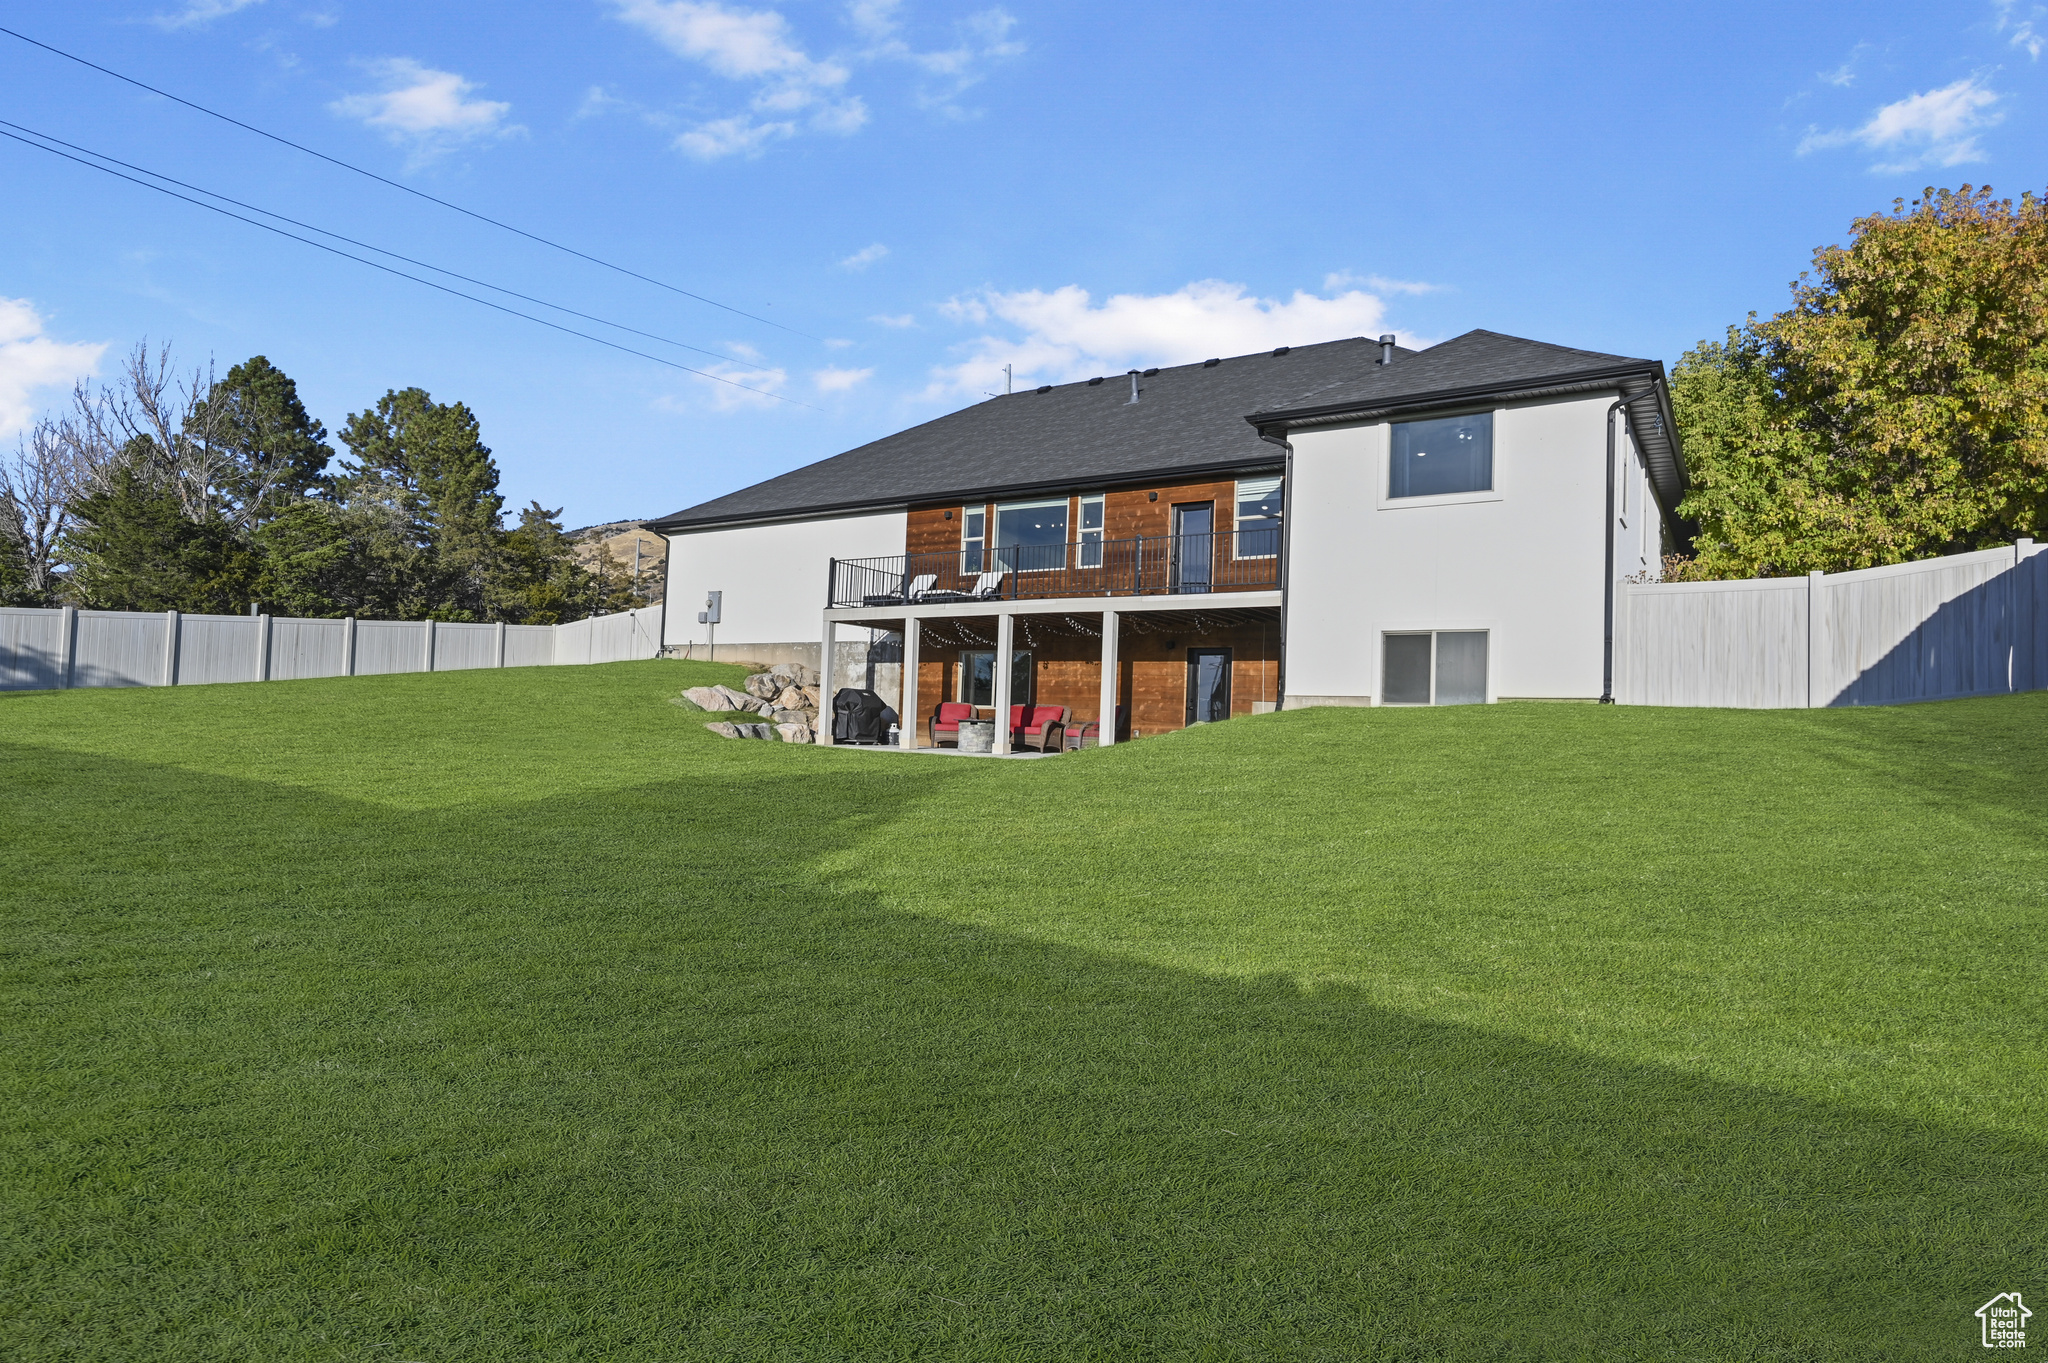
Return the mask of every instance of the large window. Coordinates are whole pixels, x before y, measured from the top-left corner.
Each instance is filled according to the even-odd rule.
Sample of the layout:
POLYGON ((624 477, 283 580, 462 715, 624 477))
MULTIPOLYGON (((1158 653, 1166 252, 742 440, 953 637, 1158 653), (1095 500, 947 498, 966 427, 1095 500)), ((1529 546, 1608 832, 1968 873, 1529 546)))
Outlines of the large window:
POLYGON ((1382 681, 1382 703, 1389 705, 1485 704, 1488 660, 1488 634, 1485 630, 1388 633, 1384 637, 1384 663, 1382 681))
POLYGON ((1080 499, 1079 560, 1078 566, 1084 568, 1098 568, 1102 566, 1105 517, 1105 497, 1099 494, 1092 496, 1084 496, 1080 499))
POLYGON ((984 570, 985 532, 986 513, 984 508, 967 508, 963 510, 962 529, 962 559, 961 570, 963 574, 978 574, 984 570))
POLYGON ((1009 571, 1031 572, 1066 568, 1069 502, 1063 498, 1058 500, 1001 504, 996 509, 997 566, 1009 571))
MULTIPOLYGON (((970 651, 961 653, 957 701, 983 707, 994 705, 994 663, 996 655, 993 651, 970 651)), ((1013 653, 1011 685, 1011 705, 1030 705, 1035 703, 1033 692, 1034 670, 1031 651, 1018 650, 1013 653)))
POLYGON ((1282 477, 1240 479, 1237 483, 1235 557, 1240 558, 1260 558, 1277 556, 1280 550, 1282 505, 1282 477))
POLYGON ((1493 488, 1492 412, 1393 424, 1388 495, 1390 499, 1486 491, 1493 488))

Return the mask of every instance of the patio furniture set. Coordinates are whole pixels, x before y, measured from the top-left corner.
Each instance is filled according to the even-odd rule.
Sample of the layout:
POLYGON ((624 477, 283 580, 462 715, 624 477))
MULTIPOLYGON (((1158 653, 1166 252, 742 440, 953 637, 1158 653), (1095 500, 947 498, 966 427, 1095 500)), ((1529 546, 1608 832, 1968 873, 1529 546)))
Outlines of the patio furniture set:
POLYGON ((922 574, 914 577, 900 590, 863 595, 861 604, 868 607, 913 604, 935 604, 948 602, 992 600, 1001 598, 1004 570, 981 572, 972 587, 964 591, 936 588, 937 574, 922 574))
MULTIPOLYGON (((1048 753, 1096 746, 1100 733, 1099 720, 1090 720, 1074 725, 1069 706, 1014 705, 1010 707, 1011 750, 1048 753)), ((943 702, 927 720, 930 747, 954 746, 965 752, 990 752, 996 719, 979 715, 982 708, 962 702, 943 702)), ((1128 738, 1126 709, 1119 705, 1117 712, 1118 740, 1128 738)))

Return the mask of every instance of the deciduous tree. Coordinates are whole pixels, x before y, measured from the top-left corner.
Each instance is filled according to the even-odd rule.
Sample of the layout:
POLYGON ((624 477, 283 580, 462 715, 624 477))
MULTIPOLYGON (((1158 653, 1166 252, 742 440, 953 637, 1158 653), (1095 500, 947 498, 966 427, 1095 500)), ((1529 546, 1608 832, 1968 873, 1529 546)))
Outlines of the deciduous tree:
POLYGON ((1849 245, 1822 248, 1794 288, 1792 308, 1690 351, 1674 370, 1673 395, 1694 487, 1679 511, 1698 523, 1697 556, 1679 575, 1729 577, 1866 567, 2007 543, 2048 526, 2048 206, 2030 192, 2014 203, 1965 184, 1856 221, 1849 245))

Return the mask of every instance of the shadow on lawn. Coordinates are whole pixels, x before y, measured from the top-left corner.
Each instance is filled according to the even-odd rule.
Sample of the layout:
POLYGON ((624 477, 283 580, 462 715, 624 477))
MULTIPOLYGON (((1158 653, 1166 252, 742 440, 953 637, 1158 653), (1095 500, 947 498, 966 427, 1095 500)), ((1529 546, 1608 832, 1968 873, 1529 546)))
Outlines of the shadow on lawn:
POLYGON ((1185 974, 902 914, 819 886, 808 850, 906 806, 902 768, 818 763, 713 789, 682 782, 506 809, 405 814, 272 786, 15 748, 4 772, 11 813, 50 830, 13 929, 17 1016, 8 1204, 13 1292, 0 1343, 15 1358, 1478 1358, 1919 1359, 1974 1354, 1976 1304, 2038 1281, 2041 1148, 2025 1142, 1858 1112, 1387 1013, 1347 991, 1185 974))

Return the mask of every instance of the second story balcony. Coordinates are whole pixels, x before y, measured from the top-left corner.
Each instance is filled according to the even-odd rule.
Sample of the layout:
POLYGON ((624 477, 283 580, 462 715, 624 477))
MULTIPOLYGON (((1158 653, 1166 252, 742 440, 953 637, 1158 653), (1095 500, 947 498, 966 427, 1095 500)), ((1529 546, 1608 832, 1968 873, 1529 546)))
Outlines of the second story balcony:
POLYGON ((1055 598, 1112 597, 1271 591, 1280 587, 1279 530, 1187 534, 1117 540, 1091 539, 1061 544, 1018 545, 830 561, 827 608, 891 607, 1055 598))

